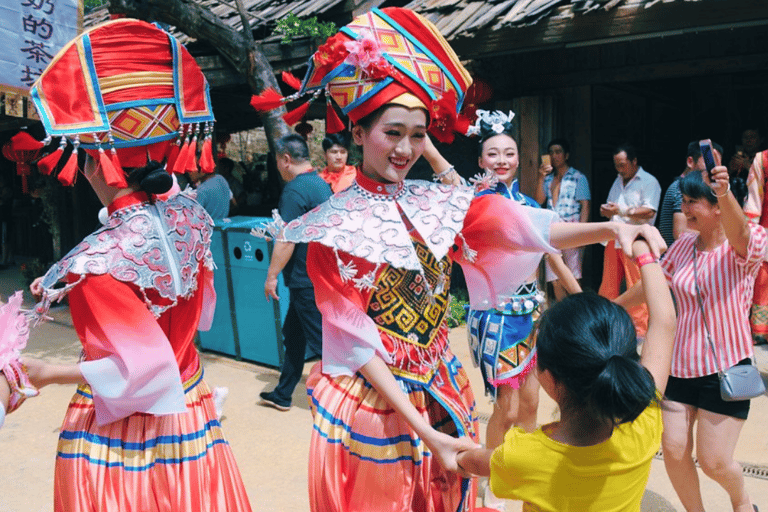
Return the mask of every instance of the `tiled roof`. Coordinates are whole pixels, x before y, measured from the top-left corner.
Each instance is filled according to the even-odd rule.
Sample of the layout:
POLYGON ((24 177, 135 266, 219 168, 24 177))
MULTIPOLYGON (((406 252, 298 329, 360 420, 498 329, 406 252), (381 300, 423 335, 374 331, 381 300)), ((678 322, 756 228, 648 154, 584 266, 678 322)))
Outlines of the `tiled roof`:
POLYGON ((406 7, 418 12, 433 22, 445 37, 449 40, 459 37, 470 37, 482 30, 497 30, 501 28, 527 26, 535 24, 545 17, 552 19, 566 19, 596 11, 609 11, 613 9, 649 7, 659 3, 690 2, 703 0, 484 0, 412 0, 406 7))
MULTIPOLYGON (((278 21, 292 13, 301 18, 317 16, 322 18, 325 13, 339 5, 344 3, 344 0, 243 0, 243 4, 250 17, 250 24, 254 30, 260 27, 271 30, 278 21)), ((239 31, 242 27, 241 18, 237 9, 235 0, 189 0, 209 9, 224 22, 239 31)), ((86 28, 109 20, 109 13, 106 6, 94 10, 84 17, 84 24, 86 28)), ((171 33, 185 44, 194 40, 186 35, 171 27, 171 33)), ((266 37, 271 32, 267 32, 256 38, 266 37)))

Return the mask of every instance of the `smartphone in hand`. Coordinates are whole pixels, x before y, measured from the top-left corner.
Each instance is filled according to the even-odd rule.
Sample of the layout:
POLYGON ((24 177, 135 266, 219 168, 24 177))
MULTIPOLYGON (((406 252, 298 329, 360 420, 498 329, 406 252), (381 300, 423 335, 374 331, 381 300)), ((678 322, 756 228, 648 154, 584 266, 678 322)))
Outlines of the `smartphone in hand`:
POLYGON ((711 141, 710 139, 704 139, 699 141, 701 154, 703 159, 709 176, 710 182, 714 182, 712 171, 715 166, 715 161, 711 141))

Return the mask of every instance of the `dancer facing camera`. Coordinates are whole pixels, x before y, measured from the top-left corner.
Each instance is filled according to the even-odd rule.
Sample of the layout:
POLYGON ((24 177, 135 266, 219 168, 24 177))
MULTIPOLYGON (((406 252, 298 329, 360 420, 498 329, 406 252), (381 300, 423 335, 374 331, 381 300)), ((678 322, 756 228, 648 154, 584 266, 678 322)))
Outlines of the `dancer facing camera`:
MULTIPOLYGON (((535 373, 536 353, 534 337, 529 336, 543 296, 537 285, 538 276, 535 271, 510 297, 488 309, 470 309, 467 320, 469 344, 474 365, 480 367, 486 393, 493 401, 493 411, 486 428, 486 447, 495 448, 501 444, 505 433, 513 426, 519 426, 528 431, 535 430, 539 396, 539 385, 535 373)), ((486 172, 478 186, 477 196, 496 194, 525 206, 540 208, 536 201, 520 192, 517 177, 520 156, 517 143, 513 136, 513 113, 493 112, 478 109, 476 122, 469 131, 479 137, 478 154, 478 166, 486 172)), ((553 270, 569 294, 581 292, 581 287, 559 253, 546 254, 553 270)), ((496 498, 486 486, 483 498, 484 507, 496 510, 504 510, 504 500, 496 498)), ((437 169, 441 169, 440 156, 428 140, 424 156, 437 169)))
MULTIPOLYGON (((388 8, 361 15, 325 43, 314 56, 300 95, 324 88, 353 123, 353 141, 362 147, 362 164, 354 184, 312 211, 284 226, 280 219, 255 234, 292 242, 309 242, 307 265, 323 320, 323 358, 311 371, 307 384, 314 422, 309 457, 309 502, 313 511, 461 511, 474 509, 475 491, 473 481, 458 474, 457 453, 474 448, 478 430, 474 399, 465 371, 448 346, 446 315, 452 262, 461 263, 467 278, 473 308, 487 309, 510 297, 538 265, 542 253, 619 237, 627 249, 638 235, 648 238, 656 255, 665 247, 655 228, 607 223, 580 225, 560 223, 553 212, 525 207, 495 194, 474 198, 475 188, 405 180, 411 166, 424 154, 428 130, 443 141, 450 140, 457 113, 471 79, 434 25, 407 9, 388 8), (414 73, 407 70, 414 63, 430 63, 414 73), (443 73, 437 81, 432 73, 443 73)), ((446 166, 435 177, 451 183, 456 177, 453 169, 446 166)), ((270 108, 268 95, 251 101, 257 107, 270 108)))

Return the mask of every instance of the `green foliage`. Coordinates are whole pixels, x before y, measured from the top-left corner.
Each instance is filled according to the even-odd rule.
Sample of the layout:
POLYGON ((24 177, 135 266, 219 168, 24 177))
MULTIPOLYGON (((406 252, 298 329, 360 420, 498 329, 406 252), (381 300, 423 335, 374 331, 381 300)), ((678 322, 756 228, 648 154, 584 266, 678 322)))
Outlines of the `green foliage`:
POLYGON ((45 274, 50 265, 43 263, 40 259, 36 258, 28 262, 21 264, 20 269, 24 281, 27 287, 37 278, 45 274))
POLYGON ((84 10, 86 14, 95 9, 107 3, 106 0, 83 0, 84 10))
POLYGON ((447 313, 447 322, 449 327, 453 328, 464 324, 466 320, 466 312, 465 305, 468 305, 468 301, 463 297, 458 297, 452 294, 450 298, 450 301, 447 313))
POLYGON ((282 44, 290 44, 293 38, 300 37, 307 37, 323 40, 334 35, 337 31, 336 25, 332 22, 319 22, 316 17, 301 19, 291 12, 287 17, 278 21, 275 31, 277 33, 283 34, 282 44))

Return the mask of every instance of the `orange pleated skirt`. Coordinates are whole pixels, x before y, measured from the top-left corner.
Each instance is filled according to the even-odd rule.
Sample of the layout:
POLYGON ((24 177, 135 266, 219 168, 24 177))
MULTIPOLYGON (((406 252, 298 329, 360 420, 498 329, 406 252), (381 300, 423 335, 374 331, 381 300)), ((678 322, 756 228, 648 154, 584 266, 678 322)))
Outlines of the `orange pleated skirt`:
POLYGON ((196 512, 238 512, 252 510, 233 455, 217 420, 210 390, 202 378, 202 369, 185 383, 187 413, 158 416, 146 414, 134 414, 122 420, 100 427, 96 425, 92 397, 88 386, 80 386, 70 403, 61 430, 55 469, 54 508, 56 512, 112 511, 129 512, 164 512, 173 511, 196 512))
MULTIPOLYGON (((314 420, 309 459, 309 489, 311 511, 318 512, 461 512, 473 511, 476 496, 475 481, 445 471, 410 426, 359 373, 354 376, 331 377, 322 373, 319 363, 313 367, 307 382, 309 400, 314 420)), ((424 384, 398 379, 401 387, 418 410, 435 429, 453 436, 469 436, 477 441, 477 423, 474 398, 465 371, 450 351, 446 351, 431 382, 424 384)))

